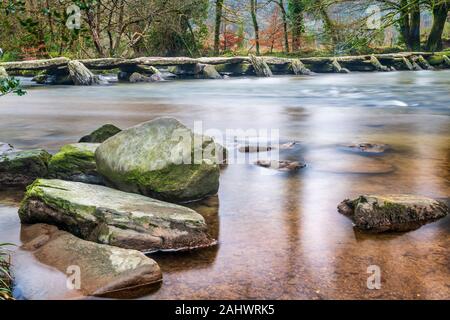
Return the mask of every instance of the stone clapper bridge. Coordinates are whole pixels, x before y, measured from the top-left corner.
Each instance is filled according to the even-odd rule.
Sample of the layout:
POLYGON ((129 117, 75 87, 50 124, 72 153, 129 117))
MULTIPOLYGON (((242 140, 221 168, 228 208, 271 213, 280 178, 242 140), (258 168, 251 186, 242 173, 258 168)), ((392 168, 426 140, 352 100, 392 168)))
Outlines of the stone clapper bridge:
POLYGON ((133 82, 144 82, 157 81, 166 77, 165 75, 173 76, 218 79, 224 76, 250 76, 269 77, 275 74, 283 74, 308 75, 314 73, 348 73, 354 71, 384 71, 407 70, 411 71, 450 68, 450 58, 443 52, 439 53, 421 52, 405 52, 403 53, 363 55, 357 56, 295 58, 264 57, 248 56, 226 57, 204 57, 200 58, 178 57, 143 57, 131 59, 115 58, 106 58, 73 60, 63 57, 50 59, 0 63, 0 68, 4 68, 9 75, 19 75, 25 72, 37 75, 34 80, 41 83, 50 83, 46 80, 49 76, 58 80, 53 82, 59 84, 90 85, 101 83, 100 78, 92 73, 92 71, 118 70, 119 80, 133 82))

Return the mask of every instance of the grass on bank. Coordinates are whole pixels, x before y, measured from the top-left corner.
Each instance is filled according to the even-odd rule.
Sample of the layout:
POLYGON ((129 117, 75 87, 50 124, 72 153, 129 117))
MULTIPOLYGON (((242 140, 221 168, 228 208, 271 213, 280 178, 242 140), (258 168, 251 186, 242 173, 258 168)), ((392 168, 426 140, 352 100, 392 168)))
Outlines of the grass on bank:
POLYGON ((0 243, 0 300, 13 300, 12 293, 12 284, 13 280, 10 271, 10 264, 11 263, 10 256, 10 252, 7 248, 7 246, 11 246, 13 244, 5 243, 0 243))

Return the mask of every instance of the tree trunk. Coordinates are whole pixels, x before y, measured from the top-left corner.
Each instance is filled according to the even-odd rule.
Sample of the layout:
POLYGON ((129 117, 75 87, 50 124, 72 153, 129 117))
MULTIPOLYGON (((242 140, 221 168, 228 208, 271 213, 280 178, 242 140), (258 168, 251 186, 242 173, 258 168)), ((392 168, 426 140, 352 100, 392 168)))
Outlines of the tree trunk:
POLYGON ((411 10, 410 27, 410 44, 411 50, 416 51, 420 51, 421 47, 420 36, 420 11, 419 2, 415 2, 412 6, 411 10))
POLYGON ((326 31, 330 36, 333 47, 334 45, 335 47, 338 42, 338 40, 339 40, 331 19, 330 18, 326 9, 324 6, 321 6, 319 10, 320 10, 320 14, 324 23, 326 31))
POLYGON ((216 7, 215 24, 214 45, 214 54, 217 55, 220 53, 220 30, 222 17, 224 0, 216 0, 216 7))
POLYGON ((429 51, 438 51, 442 49, 442 36, 446 20, 450 9, 450 5, 449 0, 443 3, 438 5, 433 8, 433 22, 432 26, 431 31, 428 38, 426 48, 429 51))
POLYGON ((292 35, 292 51, 297 51, 300 49, 301 41, 300 37, 303 31, 303 13, 304 7, 303 0, 289 0, 289 11, 291 23, 292 35))
POLYGON ((411 51, 410 34, 410 22, 408 10, 408 0, 401 0, 401 2, 400 7, 401 5, 400 20, 399 22, 400 26, 400 30, 404 41, 409 51, 410 49, 411 51))
POLYGON ((256 12, 257 10, 257 0, 250 0, 250 7, 252 20, 255 34, 255 38, 256 54, 259 55, 260 55, 260 51, 259 34, 259 29, 256 12))
POLYGON ((289 53, 289 41, 288 28, 287 15, 286 10, 284 6, 284 2, 283 0, 279 0, 277 3, 281 10, 282 16, 283 25, 284 43, 285 52, 288 53, 289 53))

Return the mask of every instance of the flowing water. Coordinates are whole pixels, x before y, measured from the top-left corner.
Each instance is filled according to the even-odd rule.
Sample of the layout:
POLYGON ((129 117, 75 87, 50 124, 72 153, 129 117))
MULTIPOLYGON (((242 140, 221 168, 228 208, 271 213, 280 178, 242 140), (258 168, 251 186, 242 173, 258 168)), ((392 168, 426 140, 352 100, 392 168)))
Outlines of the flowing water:
MULTIPOLYGON (((157 254, 152 256, 161 266, 164 276, 163 286, 143 299, 243 299, 264 298, 277 299, 384 298, 393 299, 450 298, 450 216, 411 232, 379 235, 361 233, 353 228, 351 221, 337 212, 336 205, 344 199, 364 193, 408 193, 448 199, 450 195, 450 71, 414 72, 333 74, 308 77, 239 78, 220 81, 208 80, 191 80, 149 84, 120 84, 98 87, 30 87, 25 97, 8 96, 0 98, 0 140, 23 149, 42 147, 54 152, 64 144, 78 141, 80 137, 105 123, 112 123, 123 128, 161 116, 173 116, 192 128, 195 121, 202 121, 203 129, 278 129, 282 141, 299 141, 300 155, 308 165, 296 173, 267 174, 268 169, 257 167, 253 163, 229 165, 221 171, 219 195, 191 206, 206 217, 212 234, 220 240, 218 247, 186 253, 157 254), (390 144, 391 150, 379 156, 367 156, 347 152, 338 145, 362 142, 390 144), (372 265, 380 266, 382 289, 372 290, 367 288, 368 268, 372 265)), ((25 298, 72 298, 74 294, 65 290, 65 276, 22 252, 14 262, 17 296, 25 298)), ((17 210, 21 196, 19 192, 0 191, 0 240, 20 244, 20 226, 17 210)), ((233 148, 229 140, 226 146, 233 148)))

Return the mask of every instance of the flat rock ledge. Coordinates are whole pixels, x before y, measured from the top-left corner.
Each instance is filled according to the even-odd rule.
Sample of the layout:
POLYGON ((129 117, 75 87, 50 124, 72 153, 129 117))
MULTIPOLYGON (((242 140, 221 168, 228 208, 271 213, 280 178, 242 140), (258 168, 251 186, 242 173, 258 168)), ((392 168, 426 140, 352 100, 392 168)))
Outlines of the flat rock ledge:
POLYGON ((445 203, 426 197, 411 195, 397 194, 399 195, 362 195, 357 198, 352 200, 346 199, 338 205, 338 211, 352 219, 356 227, 361 230, 379 233, 382 232, 403 232, 417 229, 423 225, 437 220, 446 216, 449 212, 449 208, 445 203))
POLYGON ((95 243, 78 238, 67 232, 60 230, 54 226, 43 224, 36 224, 29 226, 23 226, 21 236, 24 243, 22 249, 33 253, 37 260, 45 264, 53 267, 64 273, 75 271, 74 266, 78 267, 81 280, 79 290, 83 295, 116 298, 135 298, 149 293, 157 288, 162 280, 162 273, 157 263, 139 251, 119 248, 95 243))
POLYGON ((19 216, 22 223, 27 224, 44 223, 54 225, 83 239, 124 248, 137 250, 147 253, 158 251, 174 251, 195 249, 214 245, 218 243, 208 235, 205 220, 200 214, 188 208, 174 204, 164 202, 136 194, 127 193, 101 186, 69 181, 58 180, 38 179, 28 188, 19 210, 19 216))

